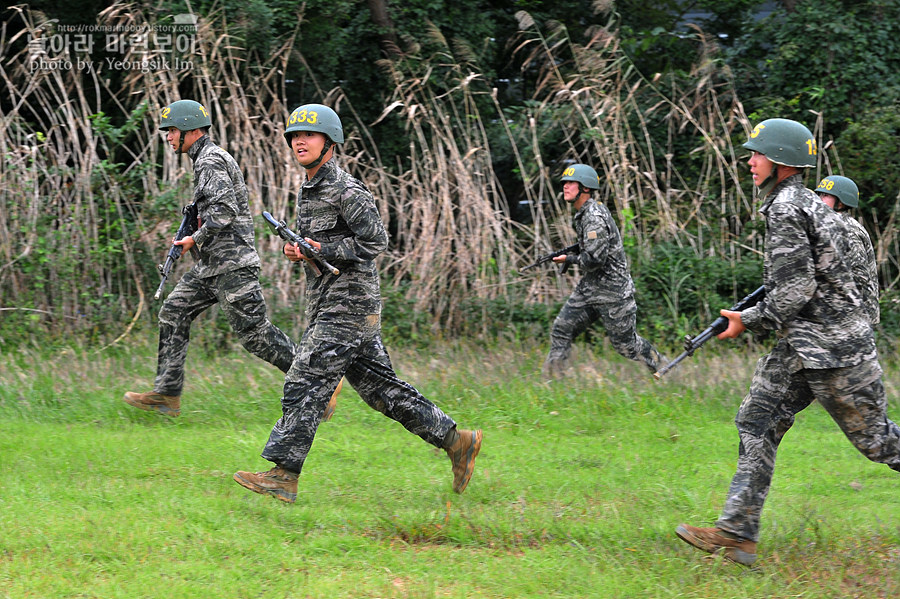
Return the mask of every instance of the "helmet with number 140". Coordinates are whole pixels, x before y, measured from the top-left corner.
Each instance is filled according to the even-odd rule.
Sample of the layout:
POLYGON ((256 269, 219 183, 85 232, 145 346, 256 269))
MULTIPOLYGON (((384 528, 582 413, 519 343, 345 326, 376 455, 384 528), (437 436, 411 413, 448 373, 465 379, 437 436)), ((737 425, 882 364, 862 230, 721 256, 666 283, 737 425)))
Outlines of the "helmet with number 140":
POLYGON ((763 155, 772 162, 779 165, 801 168, 816 167, 817 151, 815 140, 808 128, 798 122, 787 119, 775 118, 763 121, 754 128, 743 147, 763 155))
POLYGON ((566 168, 560 181, 575 181, 584 187, 590 189, 600 189, 599 177, 596 171, 591 167, 585 164, 576 164, 566 168))
POLYGON ((310 131, 322 133, 333 143, 344 143, 344 136, 340 119, 334 110, 321 104, 306 104, 295 109, 291 114, 287 122, 284 136, 289 146, 294 132, 305 131, 310 131))

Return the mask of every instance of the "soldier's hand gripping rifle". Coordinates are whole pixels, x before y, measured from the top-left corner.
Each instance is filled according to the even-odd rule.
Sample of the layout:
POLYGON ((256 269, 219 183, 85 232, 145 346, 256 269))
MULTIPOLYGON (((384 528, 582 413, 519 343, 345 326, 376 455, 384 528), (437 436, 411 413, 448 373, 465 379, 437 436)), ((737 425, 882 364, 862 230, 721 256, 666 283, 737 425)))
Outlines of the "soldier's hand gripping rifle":
POLYGON ((320 266, 335 275, 339 275, 341 271, 325 260, 318 251, 301 236, 297 234, 287 227, 285 221, 277 221, 269 212, 265 211, 261 214, 273 230, 276 233, 285 241, 296 244, 300 249, 303 255, 311 261, 310 265, 317 277, 322 275, 320 266))
MULTIPOLYGON (((726 330, 728 326, 728 318, 720 316, 702 332, 698 335, 693 337, 689 336, 685 337, 684 351, 677 357, 654 373, 654 377, 658 380, 684 359, 690 356, 710 339, 726 330)), ((761 286, 731 307, 730 311, 740 312, 757 304, 765 295, 765 287, 761 286)))
MULTIPOLYGON (((576 243, 560 250, 557 250, 539 257, 537 261, 522 268, 521 271, 525 271, 551 261, 555 258, 563 255, 576 254, 576 255, 580 253, 580 246, 576 243)), ((560 270, 560 274, 564 273, 568 270, 569 264, 565 263, 560 270)))
MULTIPOLYGON (((175 240, 179 241, 185 237, 193 235, 196 232, 198 223, 198 210, 196 204, 192 203, 182 208, 183 218, 175 236, 175 240)), ((173 244, 169 250, 164 264, 158 264, 158 270, 161 276, 161 281, 153 299, 159 299, 168 277, 172 270, 176 261, 180 258, 184 250, 182 246, 173 244)), ((196 246, 192 246, 190 252, 195 260, 200 260, 200 255, 196 246)))

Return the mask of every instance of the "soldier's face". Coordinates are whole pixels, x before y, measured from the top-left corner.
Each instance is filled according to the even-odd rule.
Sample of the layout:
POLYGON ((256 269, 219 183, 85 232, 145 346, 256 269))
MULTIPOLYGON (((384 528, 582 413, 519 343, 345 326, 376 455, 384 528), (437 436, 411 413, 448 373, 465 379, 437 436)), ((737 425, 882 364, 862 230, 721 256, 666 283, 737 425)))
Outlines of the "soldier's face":
POLYGON ((776 165, 772 162, 763 154, 754 151, 748 161, 753 179, 754 185, 758 186, 763 182, 767 180, 769 176, 773 174, 776 165))
POLYGON ((177 151, 178 142, 179 138, 179 130, 175 127, 169 127, 166 134, 166 141, 172 149, 177 151))
MULTIPOLYGON (((204 135, 203 131, 199 129, 189 130, 184 132, 183 141, 180 148, 182 153, 186 153, 195 141, 204 135)), ((175 127, 169 127, 166 133, 166 141, 174 151, 179 152, 179 145, 180 131, 175 127)))
POLYGON ((563 184, 563 188, 564 200, 571 203, 577 200, 579 193, 579 183, 576 181, 565 181, 563 184))
POLYGON ((833 195, 825 193, 819 193, 818 195, 826 205, 833 209, 834 209, 837 203, 837 197, 833 195))
POLYGON ((326 139, 325 135, 319 132, 303 131, 293 133, 291 140, 291 146, 295 156, 302 167, 315 161, 320 156, 325 145, 326 139))

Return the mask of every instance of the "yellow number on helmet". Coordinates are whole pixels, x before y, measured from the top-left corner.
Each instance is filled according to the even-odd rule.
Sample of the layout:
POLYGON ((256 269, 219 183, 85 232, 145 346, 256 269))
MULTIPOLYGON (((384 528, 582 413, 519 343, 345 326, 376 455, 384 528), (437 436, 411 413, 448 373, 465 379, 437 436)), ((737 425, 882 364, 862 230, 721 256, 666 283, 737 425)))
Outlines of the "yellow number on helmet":
POLYGON ((209 115, 206 109, 201 105, 198 107, 203 115, 208 117, 209 115))
POLYGON ((309 112, 307 116, 307 122, 311 124, 315 124, 317 121, 317 112, 309 112))
POLYGON ((808 151, 809 155, 815 155, 817 154, 817 150, 815 140, 811 139, 807 139, 806 143, 808 147, 808 151))
POLYGON ((570 176, 574 175, 574 167, 569 167, 563 172, 564 176, 570 176))
POLYGON ((161 118, 164 119, 168 118, 168 116, 170 112, 170 108, 168 107, 167 107, 163 109, 161 114, 161 118))
POLYGON ((760 122, 753 130, 750 135, 750 138, 756 138, 765 127, 766 126, 761 123, 760 122))

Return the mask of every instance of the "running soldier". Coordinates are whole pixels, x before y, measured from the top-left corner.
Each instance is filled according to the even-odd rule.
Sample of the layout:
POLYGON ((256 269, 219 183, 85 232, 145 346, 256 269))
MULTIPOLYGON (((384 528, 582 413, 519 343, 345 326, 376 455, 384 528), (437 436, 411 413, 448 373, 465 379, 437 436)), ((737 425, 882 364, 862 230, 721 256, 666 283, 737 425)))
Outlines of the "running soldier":
POLYGON ((231 155, 215 144, 208 135, 211 119, 205 107, 193 100, 178 100, 162 110, 159 129, 166 132, 166 141, 177 154, 187 153, 194 165, 195 184, 193 202, 197 205, 200 225, 195 233, 173 243, 183 246, 182 255, 193 247, 199 248, 200 260, 182 278, 164 301, 159 313, 158 365, 153 391, 148 393, 125 392, 124 401, 137 408, 172 416, 180 415, 180 398, 184 383, 184 369, 192 322, 200 313, 218 302, 235 333, 248 351, 287 373, 298 347, 289 337, 268 320, 266 306, 259 281, 260 260, 254 245, 254 229, 248 202, 248 193, 241 170, 231 155))
POLYGON ((343 376, 369 406, 396 421, 428 443, 445 450, 452 462, 453 490, 461 494, 469 483, 482 442, 481 430, 457 430, 455 421, 395 374, 381 337, 381 296, 375 257, 387 248, 388 237, 374 199, 364 184, 339 167, 334 158, 335 145, 345 141, 341 121, 332 109, 317 103, 297 107, 289 117, 284 137, 307 177, 297 197, 297 230, 325 259, 341 270, 338 276, 324 270, 316 276, 301 248, 289 243, 282 248, 289 261, 303 261, 307 278, 306 315, 309 324, 285 381, 282 401, 283 415, 275 424, 261 456, 276 466, 265 472, 236 471, 234 481, 250 490, 292 504, 296 499, 299 476, 331 394, 343 376))
POLYGON ((562 176, 564 200, 573 205, 576 211, 573 221, 580 252, 576 254, 564 254, 554 258, 554 262, 569 265, 578 264, 585 274, 578 283, 553 323, 551 331, 551 347, 543 367, 544 375, 551 378, 560 376, 568 370, 573 340, 599 319, 603 323, 614 349, 625 358, 643 362, 652 373, 657 371, 662 361, 660 353, 645 339, 636 333, 636 304, 634 298, 635 287, 631 277, 620 233, 608 209, 592 197, 591 190, 599 190, 599 177, 594 169, 584 164, 576 164, 566 169, 562 176))
POLYGON ((837 175, 832 175, 822 179, 815 191, 823 201, 837 213, 847 228, 847 240, 849 245, 846 249, 847 260, 851 268, 857 288, 862 295, 864 312, 873 327, 880 322, 879 288, 874 250, 868 232, 850 213, 850 209, 859 206, 859 188, 852 179, 837 175))
POLYGON ((708 553, 720 553, 733 562, 749 566, 755 562, 761 513, 771 483, 778 446, 794 421, 795 415, 818 399, 854 446, 866 457, 900 472, 900 428, 886 416, 887 404, 871 326, 863 308, 864 301, 844 252, 846 231, 837 214, 802 184, 803 169, 816 166, 816 144, 809 130, 801 124, 787 119, 769 119, 756 126, 744 147, 752 151, 748 163, 763 206, 759 209, 766 221, 764 257, 765 300, 743 312, 721 311, 730 323, 719 339, 734 338, 747 329, 756 333, 775 331, 777 339, 773 351, 759 360, 748 394, 743 400, 735 420, 740 439, 737 470, 731 483, 723 511, 714 528, 702 528, 681 524, 675 532, 684 541, 708 553))

